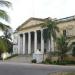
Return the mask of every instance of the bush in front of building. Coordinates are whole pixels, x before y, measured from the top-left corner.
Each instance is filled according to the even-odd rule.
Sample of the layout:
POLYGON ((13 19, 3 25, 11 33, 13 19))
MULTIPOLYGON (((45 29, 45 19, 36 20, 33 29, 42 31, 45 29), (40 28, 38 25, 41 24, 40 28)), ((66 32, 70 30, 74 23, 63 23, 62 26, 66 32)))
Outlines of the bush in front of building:
POLYGON ((47 64, 60 65, 75 65, 75 61, 71 61, 65 60, 62 62, 58 60, 56 61, 50 61, 47 57, 45 61, 42 61, 43 64, 47 64))
POLYGON ((74 56, 75 58, 75 46, 72 51, 72 56, 74 56))
POLYGON ((37 62, 36 59, 34 59, 30 62, 35 63, 37 62))
POLYGON ((48 58, 46 58, 45 61, 42 61, 43 64, 52 64, 51 60, 48 58))

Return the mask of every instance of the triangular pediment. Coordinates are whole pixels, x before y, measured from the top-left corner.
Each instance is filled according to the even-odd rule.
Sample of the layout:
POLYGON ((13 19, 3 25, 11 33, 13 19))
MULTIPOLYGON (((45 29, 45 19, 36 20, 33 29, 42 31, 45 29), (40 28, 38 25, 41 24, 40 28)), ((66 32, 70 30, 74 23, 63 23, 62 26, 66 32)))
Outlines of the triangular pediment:
POLYGON ((33 18, 29 18, 29 19, 22 24, 22 25, 17 28, 17 30, 23 29, 28 27, 32 27, 40 24, 41 23, 43 23, 45 19, 33 18))

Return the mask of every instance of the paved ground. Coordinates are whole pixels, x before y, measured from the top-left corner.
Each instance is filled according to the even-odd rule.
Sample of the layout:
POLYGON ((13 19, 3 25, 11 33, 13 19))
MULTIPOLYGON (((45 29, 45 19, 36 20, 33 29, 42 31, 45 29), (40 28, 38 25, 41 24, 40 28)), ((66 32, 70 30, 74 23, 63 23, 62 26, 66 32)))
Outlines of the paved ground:
POLYGON ((7 62, 0 62, 0 75, 48 75, 50 73, 55 72, 66 71, 71 72, 75 72, 75 66, 59 66, 49 65, 37 64, 33 64, 21 63, 7 62))

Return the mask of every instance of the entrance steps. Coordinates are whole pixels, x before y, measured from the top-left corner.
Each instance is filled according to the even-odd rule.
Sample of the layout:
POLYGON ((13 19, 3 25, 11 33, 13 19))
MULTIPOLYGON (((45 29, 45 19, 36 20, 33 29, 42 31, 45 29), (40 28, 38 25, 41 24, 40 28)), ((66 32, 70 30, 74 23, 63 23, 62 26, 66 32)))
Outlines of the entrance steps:
POLYGON ((12 62, 23 63, 31 63, 32 57, 32 55, 19 55, 14 57, 13 57, 7 60, 4 60, 8 62, 12 62))

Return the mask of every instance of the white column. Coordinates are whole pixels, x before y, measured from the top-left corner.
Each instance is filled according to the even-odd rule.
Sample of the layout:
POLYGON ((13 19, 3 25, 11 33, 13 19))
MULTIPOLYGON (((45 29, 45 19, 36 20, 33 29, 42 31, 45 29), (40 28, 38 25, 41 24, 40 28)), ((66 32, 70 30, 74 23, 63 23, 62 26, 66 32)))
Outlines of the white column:
POLYGON ((36 53, 37 49, 37 31, 35 31, 34 34, 34 53, 36 53))
POLYGON ((25 54, 25 32, 23 35, 23 54, 25 54))
POLYGON ((20 54, 20 34, 18 34, 18 54, 20 54))
POLYGON ((43 33, 43 28, 41 31, 41 52, 44 53, 44 44, 43 33))
POLYGON ((31 34, 32 33, 28 32, 28 54, 31 54, 31 34))

